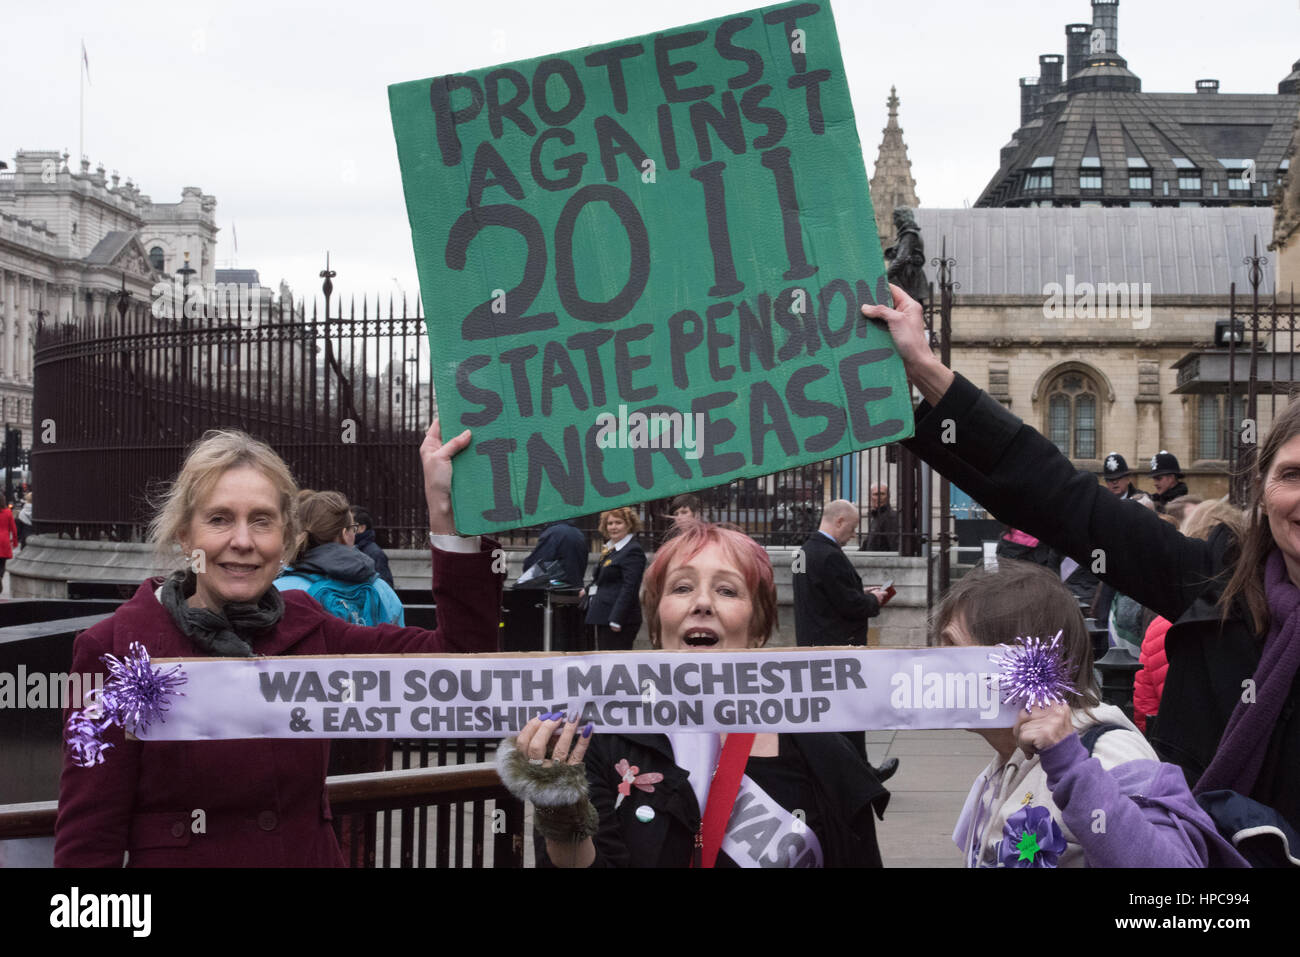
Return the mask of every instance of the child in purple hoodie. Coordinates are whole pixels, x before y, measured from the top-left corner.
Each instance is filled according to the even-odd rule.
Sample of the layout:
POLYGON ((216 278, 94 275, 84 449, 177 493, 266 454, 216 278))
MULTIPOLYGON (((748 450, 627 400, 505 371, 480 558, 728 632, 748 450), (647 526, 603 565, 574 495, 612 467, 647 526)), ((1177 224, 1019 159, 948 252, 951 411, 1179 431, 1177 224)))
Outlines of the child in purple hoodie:
POLYGON ((996 571, 972 570, 950 589, 938 613, 934 627, 944 644, 994 646, 1030 636, 1049 638, 1058 632, 1075 692, 1066 694, 1067 703, 1021 712, 1014 728, 978 730, 998 753, 972 787, 953 835, 969 867, 1162 867, 1247 866, 1194 799, 1178 766, 1161 763, 1144 737, 1120 709, 1100 703, 1094 678, 1090 639, 1074 598, 1050 571, 1024 562, 1002 561, 996 571))

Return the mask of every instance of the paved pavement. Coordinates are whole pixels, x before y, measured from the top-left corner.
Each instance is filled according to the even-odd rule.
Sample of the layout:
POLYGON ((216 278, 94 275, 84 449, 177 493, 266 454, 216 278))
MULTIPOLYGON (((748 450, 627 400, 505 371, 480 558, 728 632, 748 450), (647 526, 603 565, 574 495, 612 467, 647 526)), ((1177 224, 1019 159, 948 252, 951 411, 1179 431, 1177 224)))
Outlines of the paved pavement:
POLYGON ((877 833, 883 862, 886 867, 961 867, 960 855, 950 836, 972 783, 994 754, 982 737, 968 730, 906 731, 868 731, 867 742, 870 761, 877 766, 888 757, 900 758, 900 770, 886 783, 892 796, 883 821, 877 821, 877 833))

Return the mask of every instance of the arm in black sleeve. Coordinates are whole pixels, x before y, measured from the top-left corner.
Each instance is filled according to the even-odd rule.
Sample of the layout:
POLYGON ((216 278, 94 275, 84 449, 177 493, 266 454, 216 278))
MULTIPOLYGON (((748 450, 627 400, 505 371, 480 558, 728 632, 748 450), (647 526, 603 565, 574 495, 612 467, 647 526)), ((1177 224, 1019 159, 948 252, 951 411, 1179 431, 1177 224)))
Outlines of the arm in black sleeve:
POLYGON ((1148 510, 1109 494, 1091 474, 1077 471, 1055 445, 960 375, 934 408, 923 402, 916 412, 916 436, 903 444, 1003 521, 1044 541, 1081 564, 1097 568, 1100 578, 1168 619, 1176 621, 1216 571, 1212 551, 1204 541, 1188 539, 1148 510))

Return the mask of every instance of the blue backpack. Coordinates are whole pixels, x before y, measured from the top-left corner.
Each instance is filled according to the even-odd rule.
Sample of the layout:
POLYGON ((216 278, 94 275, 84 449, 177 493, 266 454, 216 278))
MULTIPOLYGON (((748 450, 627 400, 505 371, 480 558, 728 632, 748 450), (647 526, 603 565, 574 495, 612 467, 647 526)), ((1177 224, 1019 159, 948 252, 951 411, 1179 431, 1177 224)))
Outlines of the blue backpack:
POLYGON ((398 598, 389 586, 375 575, 367 582, 345 582, 319 575, 294 573, 290 570, 275 580, 275 586, 282 591, 294 589, 304 590, 331 615, 352 624, 371 626, 382 624, 394 624, 404 627, 404 611, 398 598))

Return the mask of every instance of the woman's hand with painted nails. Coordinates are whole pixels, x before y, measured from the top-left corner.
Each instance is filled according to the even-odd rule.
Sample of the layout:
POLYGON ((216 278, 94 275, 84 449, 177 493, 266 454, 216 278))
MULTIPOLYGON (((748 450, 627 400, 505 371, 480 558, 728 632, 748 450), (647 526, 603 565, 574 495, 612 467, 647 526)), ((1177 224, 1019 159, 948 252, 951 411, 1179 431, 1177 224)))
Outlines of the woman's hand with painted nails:
POLYGON ((593 725, 589 723, 581 728, 577 724, 580 714, 559 712, 551 714, 544 714, 530 720, 517 736, 516 749, 532 763, 549 766, 553 763, 581 764, 590 742, 593 725))

